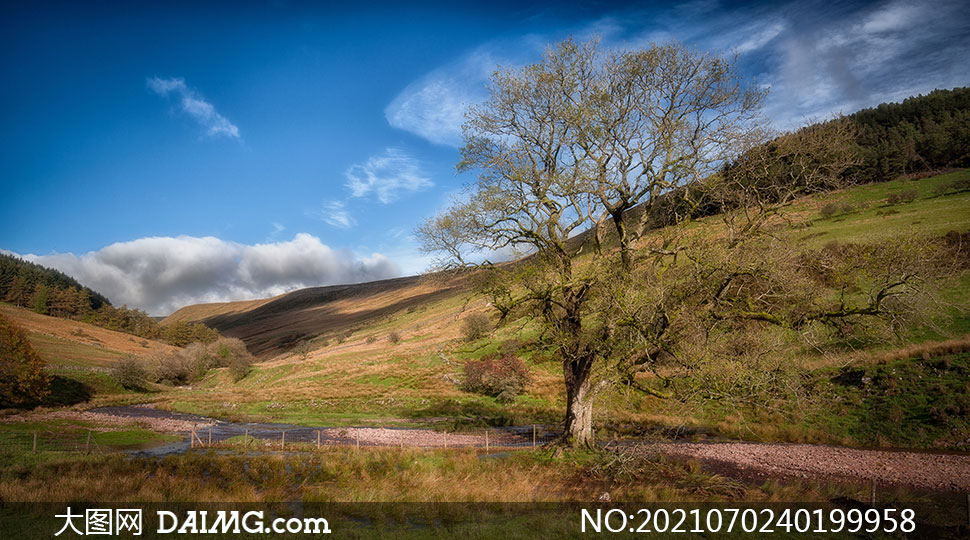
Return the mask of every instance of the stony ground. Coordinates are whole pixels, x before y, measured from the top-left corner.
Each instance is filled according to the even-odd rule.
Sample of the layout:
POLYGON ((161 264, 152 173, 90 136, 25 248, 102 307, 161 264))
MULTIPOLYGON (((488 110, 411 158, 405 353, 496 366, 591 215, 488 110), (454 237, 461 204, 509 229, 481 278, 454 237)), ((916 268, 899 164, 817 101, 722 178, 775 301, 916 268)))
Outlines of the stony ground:
POLYGON ((660 453, 671 456, 698 460, 711 464, 725 466, 747 477, 770 476, 781 476, 807 479, 820 478, 845 478, 882 485, 901 485, 933 490, 952 491, 970 491, 970 455, 887 450, 871 450, 821 445, 750 443, 693 443, 661 442, 631 446, 628 451, 646 454, 660 453))

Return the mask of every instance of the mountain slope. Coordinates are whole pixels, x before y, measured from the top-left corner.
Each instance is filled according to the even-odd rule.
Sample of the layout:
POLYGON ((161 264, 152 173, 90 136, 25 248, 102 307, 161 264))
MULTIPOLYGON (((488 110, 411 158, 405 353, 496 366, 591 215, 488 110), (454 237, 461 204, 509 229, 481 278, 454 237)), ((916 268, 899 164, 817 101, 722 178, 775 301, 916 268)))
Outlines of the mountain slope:
POLYGON ((456 297, 467 287, 463 280, 442 278, 434 281, 418 276, 405 277, 359 284, 306 288, 269 299, 188 306, 177 311, 162 321, 163 325, 178 321, 201 322, 227 336, 241 338, 252 353, 264 356, 271 356, 290 349, 301 340, 322 337, 326 339, 338 339, 363 327, 369 326, 399 312, 410 312, 434 302, 456 297))

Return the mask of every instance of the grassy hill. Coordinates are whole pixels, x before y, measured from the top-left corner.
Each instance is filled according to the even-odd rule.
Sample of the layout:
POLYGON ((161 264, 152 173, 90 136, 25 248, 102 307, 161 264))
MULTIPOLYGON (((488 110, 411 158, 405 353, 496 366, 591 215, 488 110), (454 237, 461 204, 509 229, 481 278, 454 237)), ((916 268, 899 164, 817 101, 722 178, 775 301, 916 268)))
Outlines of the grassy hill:
MULTIPOLYGON (((422 423, 447 427, 559 421, 563 405, 562 373, 553 351, 538 339, 538 326, 528 319, 510 320, 486 337, 469 343, 461 338, 462 319, 474 312, 493 313, 463 278, 412 277, 365 284, 307 289, 267 300, 187 307, 172 315, 170 320, 201 320, 227 335, 241 338, 266 360, 236 384, 218 370, 192 388, 170 396, 169 408, 233 418, 272 419, 311 425, 422 423), (527 362, 534 378, 526 392, 510 404, 462 391, 458 385, 464 361, 501 350, 514 352, 527 362), (290 348, 304 337, 312 340, 312 351, 305 358, 290 348)), ((813 351, 793 343, 780 351, 777 360, 797 370, 804 386, 799 394, 813 396, 802 411, 741 410, 715 401, 665 400, 622 392, 606 393, 596 405, 598 429, 639 432, 670 429, 752 439, 922 446, 964 447, 970 444, 970 426, 962 412, 970 392, 966 387, 966 336, 970 331, 970 264, 938 284, 943 292, 943 302, 930 321, 901 333, 898 340, 841 350, 813 351), (901 384, 885 373, 904 373, 916 380, 901 384), (879 416, 897 419, 873 428, 879 416), (933 401, 941 391, 948 397, 933 401)), ((808 253, 832 243, 877 243, 901 235, 938 240, 950 231, 970 232, 970 190, 961 188, 970 178, 968 170, 919 179, 902 179, 803 198, 773 225, 773 233, 808 253), (896 202, 893 194, 905 194, 911 201, 896 202)), ((691 234, 716 235, 724 225, 716 215, 683 225, 691 234)))
POLYGON ((410 313, 445 300, 455 301, 468 288, 461 279, 447 279, 431 280, 415 276, 365 283, 303 289, 268 299, 260 300, 195 305, 180 309, 162 321, 164 326, 176 321, 201 322, 227 336, 243 339, 251 352, 264 356, 271 356, 288 350, 301 340, 314 339, 319 342, 345 340, 364 329, 368 330, 369 335, 380 329, 382 321, 401 313, 410 313))
POLYGON ((137 395, 121 387, 109 374, 112 365, 126 356, 150 357, 174 351, 172 346, 78 321, 43 315, 10 304, 0 303, 0 314, 25 330, 32 346, 46 363, 48 372, 54 376, 50 395, 45 405, 67 405, 91 400, 97 396, 98 400, 113 401, 118 399, 129 400, 137 395))

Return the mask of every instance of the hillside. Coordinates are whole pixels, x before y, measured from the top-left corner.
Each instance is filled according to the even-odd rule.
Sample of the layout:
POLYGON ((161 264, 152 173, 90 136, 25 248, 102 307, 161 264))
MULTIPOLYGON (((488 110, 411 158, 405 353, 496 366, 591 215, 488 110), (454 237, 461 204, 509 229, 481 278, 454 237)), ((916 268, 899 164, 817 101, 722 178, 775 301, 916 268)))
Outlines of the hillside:
POLYGON ((126 355, 145 356, 174 351, 175 347, 155 341, 140 338, 124 333, 110 330, 83 322, 43 315, 5 303, 0 303, 0 313, 28 332, 31 342, 48 364, 55 365, 78 365, 101 366, 109 365, 112 360, 126 355))
POLYGON ((288 350, 303 339, 343 340, 362 328, 375 326, 388 317, 399 313, 412 312, 418 308, 438 301, 454 298, 467 288, 461 279, 443 279, 433 280, 414 276, 359 284, 307 288, 264 300, 194 305, 180 309, 162 321, 163 326, 179 321, 201 322, 226 336, 241 338, 252 353, 268 357, 288 350))
POLYGON ((46 371, 52 375, 51 394, 45 401, 44 405, 69 405, 90 400, 96 396, 109 401, 127 400, 133 393, 121 387, 110 375, 110 368, 118 361, 129 356, 149 358, 173 352, 176 348, 166 344, 107 329, 79 321, 43 315, 5 303, 0 303, 0 314, 26 331, 31 345, 46 363, 46 371))
MULTIPOLYGON (((264 301, 190 306, 172 315, 171 320, 191 320, 196 315, 225 334, 241 338, 265 359, 246 377, 235 384, 217 370, 194 387, 171 395, 167 408, 227 418, 276 420, 305 425, 349 425, 428 422, 446 427, 560 422, 563 403, 562 370, 553 350, 541 340, 539 325, 528 318, 507 321, 485 337, 471 341, 462 340, 462 320, 475 311, 497 318, 482 296, 458 278, 447 281, 413 277, 366 284, 306 289, 264 301), (460 389, 463 362, 500 351, 511 351, 527 362, 533 379, 525 393, 509 404, 460 389), (304 337, 313 339, 305 358, 291 346, 304 337)), ((625 392, 603 395, 597 420, 621 430, 658 426, 764 440, 921 445, 939 444, 960 447, 959 437, 970 427, 944 411, 961 410, 959 403, 909 402, 919 396, 935 396, 921 380, 959 390, 970 329, 970 274, 964 271, 939 282, 945 303, 932 320, 901 333, 897 340, 846 349, 806 350, 792 340, 771 360, 798 370, 812 401, 783 421, 760 418, 764 411, 734 412, 717 401, 664 401, 625 392), (900 409, 919 411, 939 420, 885 424, 879 434, 870 430, 876 418, 897 417, 900 409), (888 368, 911 375, 914 383, 900 393, 884 375, 888 368), (867 377, 890 394, 858 386, 867 377), (882 401, 872 401, 879 395, 892 396, 882 401)), ((879 244, 903 235, 937 241, 951 231, 970 232, 970 191, 958 187, 970 179, 970 170, 919 179, 902 179, 806 197, 797 201, 773 226, 776 234, 808 255, 835 243, 879 244), (895 195, 916 193, 911 202, 891 203, 895 195)), ((717 215, 679 226, 696 235, 721 235, 723 224, 717 215)), ((944 399, 963 399, 955 389, 944 399)))

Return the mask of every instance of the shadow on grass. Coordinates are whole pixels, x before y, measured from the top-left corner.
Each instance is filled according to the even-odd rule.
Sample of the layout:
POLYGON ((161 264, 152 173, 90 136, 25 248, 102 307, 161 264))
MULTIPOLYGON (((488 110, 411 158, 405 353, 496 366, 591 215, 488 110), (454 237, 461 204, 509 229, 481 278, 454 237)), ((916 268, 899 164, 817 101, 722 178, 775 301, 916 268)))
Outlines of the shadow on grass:
POLYGON ((50 386, 50 392, 47 397, 40 402, 39 405, 46 406, 66 406, 75 404, 90 400, 94 393, 94 389, 90 386, 82 382, 69 378, 57 375, 53 375, 50 386))

